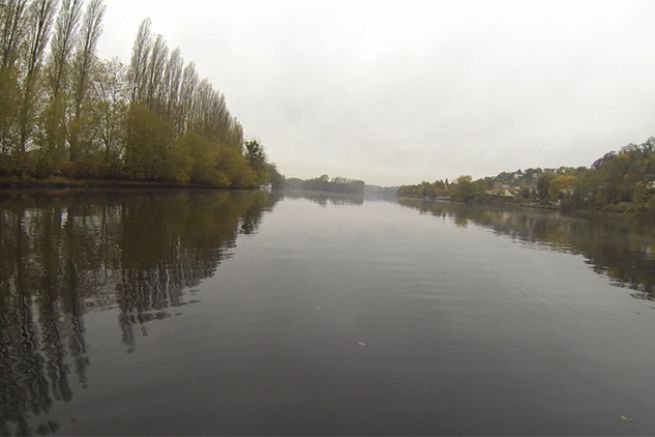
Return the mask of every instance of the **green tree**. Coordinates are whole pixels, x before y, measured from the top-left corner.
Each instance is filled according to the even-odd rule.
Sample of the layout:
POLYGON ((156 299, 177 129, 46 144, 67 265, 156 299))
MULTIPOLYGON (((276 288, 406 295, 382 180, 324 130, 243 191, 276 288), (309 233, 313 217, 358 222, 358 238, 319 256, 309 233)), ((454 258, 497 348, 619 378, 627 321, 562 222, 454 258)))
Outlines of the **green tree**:
POLYGON ((451 197, 456 200, 464 202, 470 202, 475 197, 475 192, 473 184, 473 180, 471 176, 461 176, 457 179, 456 183, 451 185, 451 197))
POLYGON ((259 185, 262 185, 267 182, 267 168, 266 157, 262 146, 257 140, 252 140, 245 143, 246 153, 246 158, 251 168, 256 176, 256 180, 259 185))
POLYGON ((128 120, 127 137, 125 151, 125 175, 132 179, 147 180, 160 180, 165 179, 168 154, 168 149, 171 145, 171 132, 172 126, 164 119, 158 116, 140 104, 132 104, 128 112, 128 120))
POLYGON ((219 172, 229 180, 231 188, 253 188, 257 187, 257 176, 250 167, 246 159, 239 151, 229 147, 220 147, 218 154, 218 159, 217 168, 219 172))
POLYGON ((224 188, 229 187, 230 182, 225 174, 221 173, 218 169, 218 157, 219 155, 218 148, 212 146, 206 138, 194 132, 188 132, 181 140, 183 147, 188 150, 192 163, 190 175, 192 182, 202 184, 208 184, 224 188))
POLYGON ((69 123, 68 129, 70 148, 70 158, 73 164, 80 168, 88 167, 90 155, 95 151, 92 146, 94 142, 95 133, 91 124, 93 117, 89 112, 94 109, 89 97, 93 72, 96 61, 96 48, 98 40, 102 32, 101 24, 105 9, 103 0, 91 0, 86 8, 77 45, 77 50, 74 57, 72 88, 72 118, 69 123), (83 159, 87 162, 82 163, 83 159))
POLYGON ((285 178, 278 170, 276 165, 272 163, 266 163, 266 169, 267 177, 266 175, 267 182, 271 184, 271 188, 274 190, 278 190, 284 187, 286 182, 285 178))

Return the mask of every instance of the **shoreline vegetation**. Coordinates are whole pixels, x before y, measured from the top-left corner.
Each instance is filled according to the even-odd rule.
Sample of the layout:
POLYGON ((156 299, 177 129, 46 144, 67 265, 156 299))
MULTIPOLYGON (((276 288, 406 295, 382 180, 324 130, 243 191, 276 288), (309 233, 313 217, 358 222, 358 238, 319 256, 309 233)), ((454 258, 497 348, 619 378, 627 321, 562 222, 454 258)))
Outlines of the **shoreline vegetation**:
POLYGON ((31 189, 94 189, 98 188, 117 189, 128 189, 132 188, 137 189, 233 189, 231 188, 220 188, 209 184, 187 183, 182 183, 171 181, 156 181, 121 179, 82 179, 59 176, 51 176, 46 178, 34 178, 8 177, 0 178, 0 190, 31 189))
POLYGON ((105 7, 104 0, 13 0, 0 3, 0 159, 0 186, 25 187, 48 186, 146 185, 251 189, 267 185, 278 186, 283 178, 272 163, 268 162, 263 146, 256 140, 245 141, 242 123, 228 111, 224 95, 216 90, 208 79, 201 79, 193 62, 185 62, 179 49, 170 50, 163 36, 153 34, 149 19, 144 20, 138 30, 129 64, 125 65, 118 59, 105 60, 98 58, 96 47, 103 30, 102 23, 105 7))
POLYGON ((401 186, 397 193, 397 198, 436 200, 448 200, 467 204, 488 205, 509 205, 535 208, 634 214, 655 217, 655 136, 640 145, 631 144, 619 150, 608 153, 597 161, 590 167, 561 167, 557 169, 532 168, 524 171, 504 172, 494 177, 488 177, 475 180, 470 176, 460 176, 456 181, 440 180, 413 185, 401 186))

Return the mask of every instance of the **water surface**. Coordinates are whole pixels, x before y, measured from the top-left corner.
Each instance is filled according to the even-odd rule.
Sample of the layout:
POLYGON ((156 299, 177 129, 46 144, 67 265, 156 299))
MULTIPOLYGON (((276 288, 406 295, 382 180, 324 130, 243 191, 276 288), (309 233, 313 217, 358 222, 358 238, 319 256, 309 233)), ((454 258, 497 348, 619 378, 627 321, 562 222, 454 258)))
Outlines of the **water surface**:
POLYGON ((615 217, 581 217, 524 209, 504 210, 415 201, 386 202, 318 195, 173 191, 11 194, 0 195, 0 434, 122 435, 295 434, 606 434, 655 434, 653 371, 655 360, 655 238, 652 224, 615 217))

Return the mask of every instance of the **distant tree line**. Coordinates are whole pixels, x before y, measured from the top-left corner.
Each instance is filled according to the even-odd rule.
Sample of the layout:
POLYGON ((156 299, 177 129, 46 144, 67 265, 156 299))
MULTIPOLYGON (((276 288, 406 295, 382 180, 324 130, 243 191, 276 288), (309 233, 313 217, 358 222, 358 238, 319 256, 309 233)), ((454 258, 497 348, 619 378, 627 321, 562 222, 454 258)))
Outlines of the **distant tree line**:
POLYGON ((610 152, 598 160, 589 168, 562 167, 558 169, 531 169, 510 173, 504 172, 495 177, 491 177, 475 180, 469 176, 462 176, 452 183, 443 180, 399 187, 398 197, 434 199, 445 198, 468 203, 483 202, 501 198, 573 209, 577 208, 623 212, 644 213, 655 215, 655 138, 651 138, 644 143, 637 145, 631 144, 615 152, 610 152))
POLYGON ((54 176, 88 179, 97 178, 207 184, 219 187, 247 188, 262 185, 279 176, 275 167, 267 162, 261 143, 255 141, 245 143, 242 125, 227 109, 224 96, 213 88, 208 79, 200 79, 193 62, 185 63, 179 49, 169 50, 163 36, 152 34, 150 21, 145 19, 139 28, 128 67, 116 59, 102 60, 97 57, 97 44, 102 32, 102 21, 105 8, 103 0, 0 0, 0 176, 40 178, 54 176))
POLYGON ((396 197, 399 187, 395 186, 396 187, 390 187, 374 185, 370 185, 366 184, 365 187, 364 192, 367 196, 371 197, 382 198, 394 199, 396 197))
POLYGON ((285 181, 285 188, 290 189, 299 189, 313 191, 321 191, 331 193, 351 194, 362 195, 365 187, 365 182, 360 180, 354 180, 341 177, 330 178, 327 174, 320 177, 306 180, 295 178, 290 178, 285 181))

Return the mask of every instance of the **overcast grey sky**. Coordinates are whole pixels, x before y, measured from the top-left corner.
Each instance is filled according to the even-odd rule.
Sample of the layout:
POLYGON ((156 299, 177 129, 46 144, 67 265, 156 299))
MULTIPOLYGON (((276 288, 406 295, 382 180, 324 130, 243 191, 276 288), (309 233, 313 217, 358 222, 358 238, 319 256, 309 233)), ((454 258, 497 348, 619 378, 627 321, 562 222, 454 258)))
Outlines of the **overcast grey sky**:
POLYGON ((655 1, 441 1, 320 1, 108 0, 100 56, 128 59, 139 21, 150 16, 154 32, 163 34, 171 47, 180 47, 186 60, 195 60, 200 74, 209 78, 226 97, 230 111, 242 121, 247 136, 260 139, 282 172, 288 176, 340 175, 385 185, 417 182, 468 174, 478 177, 531 167, 587 166, 608 151, 655 135, 655 1))

